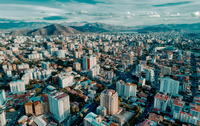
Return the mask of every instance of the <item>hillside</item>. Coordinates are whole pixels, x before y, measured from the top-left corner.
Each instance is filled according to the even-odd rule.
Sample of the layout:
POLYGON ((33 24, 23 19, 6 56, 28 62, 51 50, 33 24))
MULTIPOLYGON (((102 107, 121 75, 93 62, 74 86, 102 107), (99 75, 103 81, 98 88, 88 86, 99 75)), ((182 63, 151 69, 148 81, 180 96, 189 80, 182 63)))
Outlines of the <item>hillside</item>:
POLYGON ((53 25, 45 26, 47 27, 31 30, 23 30, 19 31, 19 30, 12 32, 11 35, 61 35, 76 34, 81 33, 81 32, 74 29, 70 27, 64 26, 57 24, 51 24, 53 25))

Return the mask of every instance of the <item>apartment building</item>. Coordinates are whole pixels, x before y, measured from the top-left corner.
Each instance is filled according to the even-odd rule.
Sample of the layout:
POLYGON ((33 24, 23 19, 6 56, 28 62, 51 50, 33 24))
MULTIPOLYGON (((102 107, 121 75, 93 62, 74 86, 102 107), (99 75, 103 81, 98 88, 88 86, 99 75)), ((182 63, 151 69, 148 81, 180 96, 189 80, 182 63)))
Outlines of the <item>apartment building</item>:
POLYGON ((160 92, 164 92, 172 94, 178 94, 179 88, 179 83, 181 82, 172 79, 168 77, 164 77, 166 78, 161 78, 160 91, 160 92))
POLYGON ((5 101, 6 103, 6 97, 5 92, 2 88, 2 90, 0 90, 0 108, 3 104, 4 106, 5 101))
POLYGON ((155 99, 154 102, 154 108, 156 108, 162 111, 166 111, 166 109, 168 105, 169 100, 170 100, 169 96, 163 94, 157 93, 155 97, 153 98, 155 99))
POLYGON ((100 99, 100 106, 105 107, 107 111, 108 116, 109 115, 112 115, 116 113, 117 113, 118 109, 118 93, 114 90, 109 89, 105 89, 105 90, 101 92, 100 99))
POLYGON ((24 81, 20 80, 16 80, 18 81, 11 81, 10 83, 10 87, 11 93, 24 92, 25 92, 25 85, 24 81))
POLYGON ((49 106, 50 112, 53 116, 58 122, 62 122, 63 120, 69 116, 70 112, 70 103, 69 96, 65 93, 58 91, 54 90, 56 91, 54 91, 48 95, 49 102, 49 106))

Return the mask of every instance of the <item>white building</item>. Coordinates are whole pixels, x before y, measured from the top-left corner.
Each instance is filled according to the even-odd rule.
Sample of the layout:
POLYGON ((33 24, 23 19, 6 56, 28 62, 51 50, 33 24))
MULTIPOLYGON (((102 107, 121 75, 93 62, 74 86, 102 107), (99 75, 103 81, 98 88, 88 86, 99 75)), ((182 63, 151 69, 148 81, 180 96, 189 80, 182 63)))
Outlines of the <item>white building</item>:
POLYGON ((25 92, 25 84, 22 80, 18 80, 16 81, 11 81, 10 83, 10 87, 11 93, 24 92, 25 92))
POLYGON ((59 50, 56 52, 56 56, 60 58, 65 58, 65 56, 66 50, 59 50))
POLYGON ((83 68, 84 70, 88 70, 91 69, 94 65, 95 67, 97 60, 96 62, 96 57, 91 55, 88 57, 84 57, 83 60, 83 68))
POLYGON ((161 73, 163 73, 165 75, 170 75, 171 73, 171 67, 163 66, 162 65, 161 73))
POLYGON ((172 79, 168 77, 164 78, 161 78, 160 91, 160 92, 164 92, 174 94, 178 94, 179 88, 179 83, 181 82, 172 79))
POLYGON ((8 77, 12 77, 12 71, 9 69, 7 69, 6 72, 6 76, 8 77))
POLYGON ((132 96, 136 96, 137 86, 138 85, 127 83, 125 84, 124 85, 124 95, 128 97, 132 96))
POLYGON ((167 59, 170 60, 174 59, 173 58, 173 54, 172 53, 168 53, 167 55, 167 59))
POLYGON ((59 84, 61 88, 66 88, 64 87, 72 86, 74 83, 74 79, 71 73, 63 73, 59 74, 59 84))
POLYGON ((17 65, 17 68, 18 70, 23 69, 29 69, 29 64, 25 63, 24 63, 17 65))
POLYGON ((100 106, 105 107, 108 115, 112 115, 117 113, 118 111, 118 93, 114 90, 109 89, 105 89, 105 90, 101 92, 100 99, 100 106))
POLYGON ((0 126, 5 126, 6 124, 6 120, 5 113, 2 109, 0 112, 0 126))
POLYGON ((99 75, 100 66, 98 65, 95 66, 89 70, 89 76, 93 78, 97 76, 98 75, 99 75))
POLYGON ((54 91, 50 94, 48 95, 49 103, 49 108, 52 115, 53 113, 53 117, 59 122, 62 122, 65 118, 69 116, 70 112, 70 103, 69 96, 65 93, 58 91, 54 90, 56 91, 54 91))
POLYGON ((136 67, 136 73, 140 73, 140 72, 144 71, 143 66, 144 65, 138 64, 136 67))
POLYGON ((116 86, 116 90, 119 96, 122 96, 124 93, 124 83, 125 85, 124 81, 120 80, 118 82, 117 80, 116 86))
POLYGON ((98 115, 97 115, 92 112, 88 113, 85 117, 83 122, 84 126, 109 126, 105 124, 104 124, 102 120, 104 119, 100 116, 98 115))
POLYGON ((167 106, 170 99, 169 96, 162 94, 157 93, 155 97, 153 98, 155 99, 154 102, 154 108, 156 108, 162 111, 166 111, 167 106))
POLYGON ((108 71, 107 75, 108 73, 108 79, 112 79, 113 78, 113 74, 114 74, 113 70, 109 71, 108 71))
POLYGON ((46 62, 42 61, 41 64, 41 68, 48 70, 50 65, 50 62, 46 62))
POLYGON ((33 54, 29 54, 28 57, 29 60, 37 59, 41 59, 43 57, 42 54, 43 53, 31 53, 33 54))
POLYGON ((0 107, 5 103, 6 99, 5 91, 4 90, 0 90, 0 107))
POLYGON ((146 81, 153 82, 154 80, 154 70, 150 69, 146 69, 145 72, 146 81))

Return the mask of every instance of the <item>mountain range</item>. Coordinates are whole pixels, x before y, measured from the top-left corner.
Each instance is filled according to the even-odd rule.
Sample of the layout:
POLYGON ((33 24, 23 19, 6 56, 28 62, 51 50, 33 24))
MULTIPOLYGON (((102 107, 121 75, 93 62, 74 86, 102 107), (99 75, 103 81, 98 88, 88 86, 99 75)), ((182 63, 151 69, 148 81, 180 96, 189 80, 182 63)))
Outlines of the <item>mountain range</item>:
POLYGON ((139 26, 133 27, 119 26, 102 23, 97 22, 95 23, 89 23, 85 21, 81 22, 72 22, 68 23, 66 22, 59 24, 54 24, 43 22, 16 22, 0 23, 0 29, 9 30, 13 31, 9 34, 14 35, 58 35, 62 34, 64 35, 77 33, 94 32, 102 33, 103 32, 130 32, 134 31, 139 32, 153 32, 168 31, 175 30, 179 31, 183 30, 187 32, 192 32, 199 33, 200 31, 200 23, 188 24, 163 24, 151 26, 139 26))

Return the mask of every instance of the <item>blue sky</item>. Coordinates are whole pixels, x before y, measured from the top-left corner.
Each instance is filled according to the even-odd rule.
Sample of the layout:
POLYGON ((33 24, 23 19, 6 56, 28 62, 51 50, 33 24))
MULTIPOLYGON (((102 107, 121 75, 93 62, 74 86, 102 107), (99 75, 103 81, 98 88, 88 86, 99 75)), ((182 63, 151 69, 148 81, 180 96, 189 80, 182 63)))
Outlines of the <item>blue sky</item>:
POLYGON ((133 26, 142 25, 149 25, 166 24, 179 23, 177 24, 186 23, 193 23, 200 22, 200 0, 0 0, 0 22, 17 21, 29 21, 49 22, 53 23, 70 22, 80 22, 82 21, 107 23, 117 25, 133 26))

